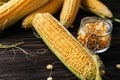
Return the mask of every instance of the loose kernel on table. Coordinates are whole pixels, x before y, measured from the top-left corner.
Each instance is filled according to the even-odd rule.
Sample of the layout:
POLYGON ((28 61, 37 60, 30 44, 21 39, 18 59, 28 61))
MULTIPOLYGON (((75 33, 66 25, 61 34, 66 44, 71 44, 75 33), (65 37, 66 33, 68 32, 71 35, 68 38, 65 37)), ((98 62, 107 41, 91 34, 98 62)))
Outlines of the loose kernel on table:
POLYGON ((120 64, 117 64, 116 66, 119 70, 120 68, 120 64))
POLYGON ((48 77, 47 80, 53 80, 53 78, 52 77, 48 77))
POLYGON ((48 64, 46 68, 49 70, 52 70, 53 69, 53 65, 49 64, 48 64))

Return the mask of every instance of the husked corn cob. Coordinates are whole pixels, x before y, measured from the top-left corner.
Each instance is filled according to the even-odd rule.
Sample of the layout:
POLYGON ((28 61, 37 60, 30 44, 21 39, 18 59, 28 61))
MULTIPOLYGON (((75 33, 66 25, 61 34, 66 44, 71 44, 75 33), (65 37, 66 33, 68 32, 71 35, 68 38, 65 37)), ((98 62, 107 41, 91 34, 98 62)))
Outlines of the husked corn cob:
POLYGON ((34 10, 38 8, 50 0, 11 0, 9 1, 5 4, 1 6, 0 7, 0 31, 1 31, 6 28, 10 26, 22 18, 26 15, 33 11, 34 10))
POLYGON ((48 13, 38 13, 33 20, 32 24, 36 31, 47 45, 61 61, 64 65, 80 79, 83 80, 102 80, 101 78, 100 69, 101 65, 101 61, 100 61, 99 57, 94 54, 92 54, 85 48, 70 34, 67 29, 63 26, 53 17, 48 13))
POLYGON ((77 13, 78 12, 81 0, 64 0, 64 2, 62 10, 60 14, 60 23, 66 27, 66 28, 71 27, 72 27, 74 21, 76 17, 77 13))
POLYGON ((120 19, 115 18, 110 9, 103 3, 99 0, 81 0, 81 7, 87 11, 91 11, 93 13, 103 18, 108 18, 114 21, 119 22, 120 22, 120 19))
POLYGON ((50 1, 38 9, 27 16, 25 18, 22 23, 22 27, 26 29, 28 29, 32 27, 32 23, 31 25, 33 19, 35 15, 35 14, 39 13, 43 13, 48 12, 52 14, 52 15, 56 13, 62 6, 63 2, 63 0, 50 0, 50 1))
POLYGON ((100 16, 106 17, 110 17, 108 18, 113 17, 113 14, 112 13, 107 6, 102 3, 101 1, 97 0, 81 0, 81 5, 91 11, 100 16))

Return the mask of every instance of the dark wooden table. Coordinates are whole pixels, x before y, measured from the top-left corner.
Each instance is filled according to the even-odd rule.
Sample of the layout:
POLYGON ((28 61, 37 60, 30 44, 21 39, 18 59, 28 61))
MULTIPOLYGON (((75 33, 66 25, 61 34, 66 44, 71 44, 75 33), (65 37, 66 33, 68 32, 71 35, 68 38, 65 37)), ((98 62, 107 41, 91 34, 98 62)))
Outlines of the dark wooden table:
MULTIPOLYGON (((36 37, 31 29, 29 30, 25 30, 21 28, 21 21, 20 21, 14 25, 10 28, 5 30, 1 33, 0 34, 0 43, 9 45, 21 42, 25 42, 23 44, 19 46, 21 48, 25 50, 29 55, 24 54, 23 51, 17 48, 11 48, 6 50, 4 49, 0 49, 0 54, 3 50, 5 51, 1 54, 0 55, 0 80, 46 80, 49 75, 50 71, 49 72, 46 68, 46 65, 54 63, 54 69, 52 73, 52 78, 53 76, 54 80, 78 80, 65 66, 61 63, 60 62, 56 56, 51 52, 41 39, 36 38, 36 37), (16 53, 13 52, 15 51, 16 53)), ((98 54, 103 62, 105 66, 106 72, 106 76, 105 80, 120 80, 120 69, 116 68, 116 64, 120 64, 120 23, 113 22, 113 28, 111 45, 109 49, 105 52, 101 54, 98 54)), ((80 20, 85 17, 88 16, 96 16, 92 14, 84 11, 81 8, 74 23, 75 27, 72 29, 68 29, 71 33, 72 34, 76 37, 79 26, 80 20)), ((116 17, 120 18, 120 0, 102 0, 112 11, 116 17)), ((59 13, 58 13, 54 15, 57 19, 59 17, 59 13)))

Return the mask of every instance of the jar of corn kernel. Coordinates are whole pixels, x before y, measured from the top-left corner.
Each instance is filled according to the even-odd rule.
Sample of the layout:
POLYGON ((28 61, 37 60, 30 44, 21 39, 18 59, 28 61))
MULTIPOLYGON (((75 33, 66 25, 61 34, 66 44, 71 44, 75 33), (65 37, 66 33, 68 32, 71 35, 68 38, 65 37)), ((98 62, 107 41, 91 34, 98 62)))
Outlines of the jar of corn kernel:
POLYGON ((101 53, 105 51, 110 47, 111 38, 112 26, 113 28, 111 21, 97 17, 86 17, 82 19, 80 24, 80 28, 79 29, 77 38, 80 43, 84 46, 88 48, 90 50, 95 52, 96 53, 101 53))

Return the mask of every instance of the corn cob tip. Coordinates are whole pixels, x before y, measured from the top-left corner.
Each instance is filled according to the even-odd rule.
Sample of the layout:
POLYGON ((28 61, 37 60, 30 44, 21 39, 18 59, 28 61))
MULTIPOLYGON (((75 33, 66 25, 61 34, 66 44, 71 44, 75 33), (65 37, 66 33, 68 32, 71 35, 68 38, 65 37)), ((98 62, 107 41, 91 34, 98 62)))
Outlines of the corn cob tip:
POLYGON ((26 29, 30 29, 32 27, 32 23, 31 25, 32 21, 32 19, 35 17, 31 17, 27 18, 27 16, 22 22, 22 28, 26 29))
POLYGON ((60 22, 65 28, 69 28, 71 26, 69 22, 66 22, 62 20, 60 20, 60 22))

